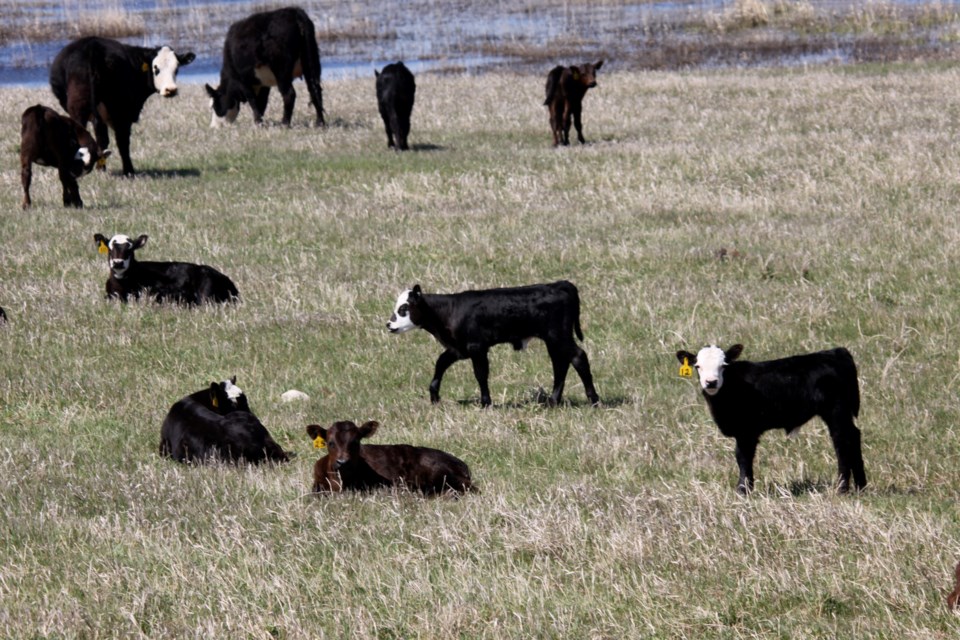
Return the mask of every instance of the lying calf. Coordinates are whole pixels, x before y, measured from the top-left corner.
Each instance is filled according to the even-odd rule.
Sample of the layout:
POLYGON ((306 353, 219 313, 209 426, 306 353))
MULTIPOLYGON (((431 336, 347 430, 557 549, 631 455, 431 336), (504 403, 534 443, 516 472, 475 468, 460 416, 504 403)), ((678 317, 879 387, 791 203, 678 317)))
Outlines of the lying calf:
POLYGON ((318 425, 308 425, 306 431, 318 447, 326 447, 328 454, 316 462, 314 469, 313 492, 353 490, 363 491, 378 487, 399 485, 431 495, 449 492, 477 491, 472 485, 469 468, 464 462, 452 455, 436 449, 401 444, 395 445, 361 445, 361 439, 371 436, 380 425, 372 420, 359 427, 353 422, 340 421, 326 429, 318 425))

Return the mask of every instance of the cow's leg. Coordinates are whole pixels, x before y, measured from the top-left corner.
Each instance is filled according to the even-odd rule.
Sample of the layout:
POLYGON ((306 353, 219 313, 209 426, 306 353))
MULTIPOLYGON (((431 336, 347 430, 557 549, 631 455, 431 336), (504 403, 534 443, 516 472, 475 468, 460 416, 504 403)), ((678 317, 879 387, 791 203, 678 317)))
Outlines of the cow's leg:
POLYGON ((306 81, 311 100, 317 114, 315 125, 321 127, 325 125, 323 110, 322 87, 318 76, 317 78, 307 78, 306 81))
POLYGON ((549 406, 557 406, 561 401, 567 373, 572 360, 573 353, 569 346, 564 346, 548 341, 547 342, 547 350, 552 363, 554 378, 553 390, 548 400, 549 406))
POLYGON ((278 83, 277 87, 283 99, 283 114, 282 125, 289 127, 291 122, 296 97, 296 93, 293 86, 292 79, 282 78, 277 78, 278 83))
POLYGON ((861 441, 861 432, 855 425, 851 416, 838 410, 834 415, 825 420, 827 424, 836 453, 838 466, 837 489, 839 493, 848 493, 851 474, 858 490, 862 490, 867 484, 862 456, 861 441))
POLYGON ((461 359, 456 353, 448 349, 441 354, 436 362, 434 375, 429 387, 431 402, 437 404, 440 400, 439 392, 443 375, 448 368, 454 363, 461 359))
POLYGON ((69 170, 62 167, 59 171, 59 177, 62 184, 63 192, 63 205, 69 207, 82 208, 83 204, 80 197, 78 184, 76 178, 70 174, 69 170))
POLYGON ((562 145, 569 145, 569 132, 571 125, 571 111, 569 102, 565 101, 563 107, 562 132, 562 145))
POLYGON ((122 124, 114 124, 114 130, 118 151, 121 157, 123 169, 123 175, 132 177, 135 173, 130 156, 130 140, 132 124, 126 123, 122 124))
POLYGON ((393 129, 396 141, 396 146, 398 150, 407 150, 406 139, 403 130, 403 126, 396 107, 395 107, 390 111, 391 127, 393 129))
POLYGON ((582 144, 585 144, 585 140, 582 133, 581 112, 581 105, 576 105, 572 110, 573 120, 575 129, 576 129, 578 141, 582 144))
POLYGON ((572 365, 579 375, 583 383, 587 397, 592 405, 596 405, 600 402, 599 397, 594 387, 592 376, 588 359, 586 352, 578 346, 575 346, 574 356, 571 361, 572 365))
POLYGON ((270 93, 270 86, 261 86, 255 92, 255 98, 252 103, 255 113, 259 113, 262 117, 266 110, 270 93))
POLYGON ((758 437, 748 435, 736 439, 736 446, 735 453, 740 475, 737 486, 737 492, 744 495, 753 490, 754 480, 753 463, 758 442, 758 437))
POLYGON ((474 352, 471 356, 475 376, 480 386, 481 400, 481 407, 489 407, 492 403, 490 395, 488 383, 489 373, 489 365, 488 354, 486 350, 478 352, 474 352))
POLYGON ((394 131, 391 125, 392 117, 391 113, 387 112, 381 116, 384 123, 385 130, 388 140, 388 148, 392 148, 395 146, 394 137, 394 131))
POLYGON ((553 142, 554 146, 558 146, 561 141, 561 127, 560 116, 557 103, 554 102, 549 105, 549 111, 551 131, 553 138, 553 142))
POLYGON ((399 133, 398 134, 399 139, 398 143, 400 150, 409 150, 408 141, 408 136, 410 129, 410 121, 409 110, 405 110, 406 115, 400 116, 398 118, 399 133))
MULTIPOLYGON (((110 141, 108 125, 101 118, 94 118, 94 132, 95 138, 101 150, 101 152, 107 149, 110 141)), ((97 166, 98 170, 106 171, 106 163, 97 166)))
POLYGON ((22 208, 25 209, 29 208, 32 204, 29 191, 32 180, 32 162, 23 157, 21 160, 21 181, 24 194, 22 202, 22 208))

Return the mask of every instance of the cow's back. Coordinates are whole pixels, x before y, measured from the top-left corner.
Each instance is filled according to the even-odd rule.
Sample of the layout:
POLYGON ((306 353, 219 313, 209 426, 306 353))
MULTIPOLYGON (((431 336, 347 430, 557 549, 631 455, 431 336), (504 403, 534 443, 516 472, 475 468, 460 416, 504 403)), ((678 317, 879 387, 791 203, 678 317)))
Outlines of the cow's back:
POLYGON ((54 59, 49 76, 51 88, 63 108, 76 117, 78 109, 76 103, 82 104, 92 112, 97 104, 105 104, 111 118, 137 122, 144 103, 154 91, 150 69, 137 65, 130 54, 137 49, 107 38, 89 36, 72 42, 65 46, 54 59))

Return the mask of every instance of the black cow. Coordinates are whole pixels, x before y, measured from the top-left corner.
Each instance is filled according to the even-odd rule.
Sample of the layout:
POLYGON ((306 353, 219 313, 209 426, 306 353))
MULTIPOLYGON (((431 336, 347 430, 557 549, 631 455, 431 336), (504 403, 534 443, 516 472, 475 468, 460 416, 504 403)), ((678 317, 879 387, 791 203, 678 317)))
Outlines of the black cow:
POLYGON ((63 191, 63 205, 82 208, 83 204, 79 191, 77 179, 87 174, 96 166, 102 166, 110 152, 101 152, 99 145, 84 127, 71 118, 59 114, 51 108, 38 104, 25 110, 22 115, 20 158, 21 162, 21 180, 24 193, 22 207, 26 210, 32 203, 29 192, 32 180, 32 163, 57 168, 63 191))
POLYGON ((857 369, 850 352, 842 348, 760 362, 738 361, 744 346, 737 344, 725 350, 713 345, 703 348, 696 355, 680 349, 676 355, 680 363, 697 368, 702 392, 715 422, 722 434, 736 440, 735 453, 740 472, 736 491, 745 494, 752 490, 754 482, 753 463, 760 436, 767 430, 782 429, 790 436, 815 416, 821 417, 827 425, 838 460, 838 492, 848 492, 851 474, 858 490, 867 485, 861 450, 861 433, 853 421, 859 414, 860 401, 857 369))
POLYGON ((229 380, 211 383, 210 387, 184 397, 171 407, 162 425, 159 454, 164 457, 170 457, 179 462, 195 462, 202 463, 212 459, 233 462, 287 461, 291 456, 276 443, 262 424, 250 411, 245 395, 235 384, 236 376, 229 380))
POLYGON ((419 285, 401 293, 387 327, 393 333, 400 333, 416 328, 424 329, 434 336, 446 349, 437 360, 433 379, 430 384, 431 402, 439 402, 439 390, 443 374, 452 364, 462 359, 471 358, 475 375, 480 386, 482 406, 490 406, 488 350, 494 345, 508 342, 517 350, 523 349, 532 338, 541 338, 545 343, 553 365, 554 383, 549 405, 556 405, 560 402, 568 369, 571 363, 582 379, 587 397, 592 404, 599 404, 599 398, 594 387, 587 355, 574 339, 574 334, 583 341, 580 323, 580 302, 577 288, 571 282, 559 281, 554 283, 446 294, 423 294, 419 285))
POLYGON ((596 86, 596 72, 603 66, 603 59, 594 64, 588 63, 572 67, 557 66, 549 72, 546 84, 546 98, 544 105, 549 107, 550 122, 555 146, 560 144, 569 145, 569 132, 572 118, 576 129, 578 141, 582 144, 586 143, 582 133, 581 115, 582 101, 588 89, 596 86))
POLYGON ((92 36, 79 39, 67 45, 56 57, 50 69, 50 86, 62 106, 75 120, 85 126, 89 122, 93 122, 96 138, 102 150, 109 146, 108 124, 114 131, 123 166, 123 174, 129 176, 135 173, 130 157, 129 148, 132 125, 138 121, 145 101, 156 92, 165 98, 177 95, 176 76, 179 68, 195 60, 194 53, 176 54, 170 47, 147 48, 128 45, 109 39, 92 36))
POLYGON ((109 240, 98 232, 93 236, 100 252, 108 255, 110 275, 106 283, 107 298, 118 298, 125 303, 130 295, 138 299, 144 290, 158 302, 169 301, 191 305, 207 302, 230 302, 239 297, 238 289, 229 278, 212 267, 182 262, 141 262, 136 260, 135 252, 146 244, 149 236, 141 235, 135 241, 120 233, 109 240))
POLYGON ((407 140, 410 128, 410 118, 414 104, 416 87, 414 76, 401 60, 393 64, 386 65, 381 72, 375 71, 376 79, 376 90, 379 112, 383 120, 388 140, 388 147, 394 147, 399 150, 405 150, 409 149, 407 140))
POLYGON ((226 36, 219 88, 206 87, 214 114, 210 126, 217 126, 220 119, 231 122, 236 119, 241 103, 249 103, 253 111, 255 124, 261 124, 271 87, 277 87, 284 101, 283 125, 289 127, 296 97, 293 79, 303 76, 316 112, 316 126, 324 126, 321 80, 321 66, 314 25, 305 12, 298 8, 285 8, 279 10, 257 13, 231 25, 226 36))

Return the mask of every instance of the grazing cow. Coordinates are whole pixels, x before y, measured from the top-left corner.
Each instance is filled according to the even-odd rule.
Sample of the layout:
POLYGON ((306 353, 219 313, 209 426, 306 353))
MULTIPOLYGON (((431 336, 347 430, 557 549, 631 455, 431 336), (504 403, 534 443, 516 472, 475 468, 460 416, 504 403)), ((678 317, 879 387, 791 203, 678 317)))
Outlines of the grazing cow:
POLYGON ((682 350, 675 354, 680 362, 697 369, 701 388, 712 416, 721 433, 736 440, 736 457, 740 472, 737 491, 743 495, 752 490, 754 481, 753 460, 761 434, 770 429, 782 429, 790 436, 816 415, 821 417, 827 425, 838 459, 838 492, 848 492, 851 472, 858 491, 867 485, 861 450, 861 433, 853 421, 859 413, 860 402, 857 369, 851 354, 843 348, 760 362, 738 361, 744 346, 737 344, 725 351, 717 346, 704 347, 696 355, 682 350))
POLYGON ((579 320, 580 302, 577 288, 571 282, 559 281, 554 283, 446 294, 423 294, 419 285, 401 293, 387 327, 391 333, 400 333, 416 328, 426 329, 446 348, 436 362, 434 376, 429 388, 432 403, 440 402, 439 389, 444 372, 454 363, 462 359, 470 358, 481 392, 481 405, 485 407, 491 404, 488 382, 489 367, 488 350, 496 344, 509 343, 517 350, 524 349, 532 338, 539 338, 545 342, 553 365, 554 383, 549 403, 556 406, 560 402, 568 369, 571 363, 582 379, 587 397, 592 404, 599 404, 599 398, 594 387, 587 355, 574 339, 574 333, 582 342, 583 338, 579 320))
POLYGON ((262 424, 250 411, 245 395, 236 385, 236 376, 229 380, 211 383, 210 387, 184 397, 171 407, 162 425, 159 454, 164 457, 170 457, 179 462, 195 462, 202 463, 212 459, 230 462, 288 461, 291 456, 276 443, 262 424))
POLYGON ((78 122, 85 126, 89 122, 93 122, 96 139, 102 150, 109 146, 108 124, 114 131, 125 177, 135 173, 130 157, 129 148, 132 125, 138 121, 145 101, 156 92, 165 98, 177 95, 176 75, 180 66, 184 66, 196 59, 193 53, 177 54, 169 47, 147 48, 128 45, 109 39, 92 36, 79 39, 67 45, 56 57, 50 69, 50 85, 62 107, 78 122))
POLYGON ((328 454, 317 461, 314 468, 313 492, 353 490, 364 491, 383 486, 402 486, 431 495, 452 492, 477 491, 472 484, 469 468, 463 461, 448 453, 435 449, 404 444, 390 445, 361 445, 361 440, 372 435, 380 425, 373 420, 359 427, 351 421, 339 421, 325 429, 318 425, 310 425, 305 429, 318 446, 327 448, 328 454))
POLYGON ((949 610, 955 610, 960 602, 960 564, 959 562, 955 569, 955 586, 952 592, 947 596, 947 605, 949 610))
POLYGON ((392 147, 398 150, 408 150, 407 140, 410 128, 410 118, 414 104, 416 86, 414 76, 403 63, 399 62, 387 65, 380 73, 375 71, 376 79, 376 89, 379 112, 383 120, 388 140, 388 147, 392 147))
POLYGON ((115 235, 109 240, 98 232, 93 236, 100 252, 108 255, 110 275, 106 283, 107 298, 118 298, 125 303, 130 295, 138 299, 144 290, 158 302, 165 300, 190 305, 206 302, 230 302, 239 297, 238 289, 229 278, 212 267, 182 262, 141 262, 136 260, 135 252, 146 244, 148 236, 143 234, 134 240, 125 235, 115 235))
POLYGON ((572 117, 579 142, 584 145, 585 140, 582 134, 581 114, 582 102, 587 90, 596 86, 596 72, 603 66, 603 59, 594 64, 588 63, 572 67, 557 66, 549 72, 546 84, 546 99, 544 103, 549 109, 551 129, 555 145, 569 145, 569 133, 572 117))
POLYGON ((87 174, 96 166, 102 166, 110 152, 101 152, 99 145, 84 127, 69 117, 63 116, 50 108, 38 104, 25 110, 22 115, 20 158, 21 162, 21 180, 24 193, 22 207, 26 210, 32 203, 29 191, 32 180, 32 163, 57 168, 63 191, 63 205, 82 208, 83 204, 79 191, 77 179, 87 174))
POLYGON ((324 126, 321 80, 321 66, 314 25, 303 9, 291 7, 252 15, 231 25, 226 36, 219 87, 215 89, 205 84, 214 114, 211 123, 212 128, 224 121, 234 123, 241 103, 249 103, 252 109, 255 123, 261 125, 271 87, 277 87, 284 101, 283 125, 289 127, 296 97, 293 79, 303 76, 316 112, 316 126, 324 126))

